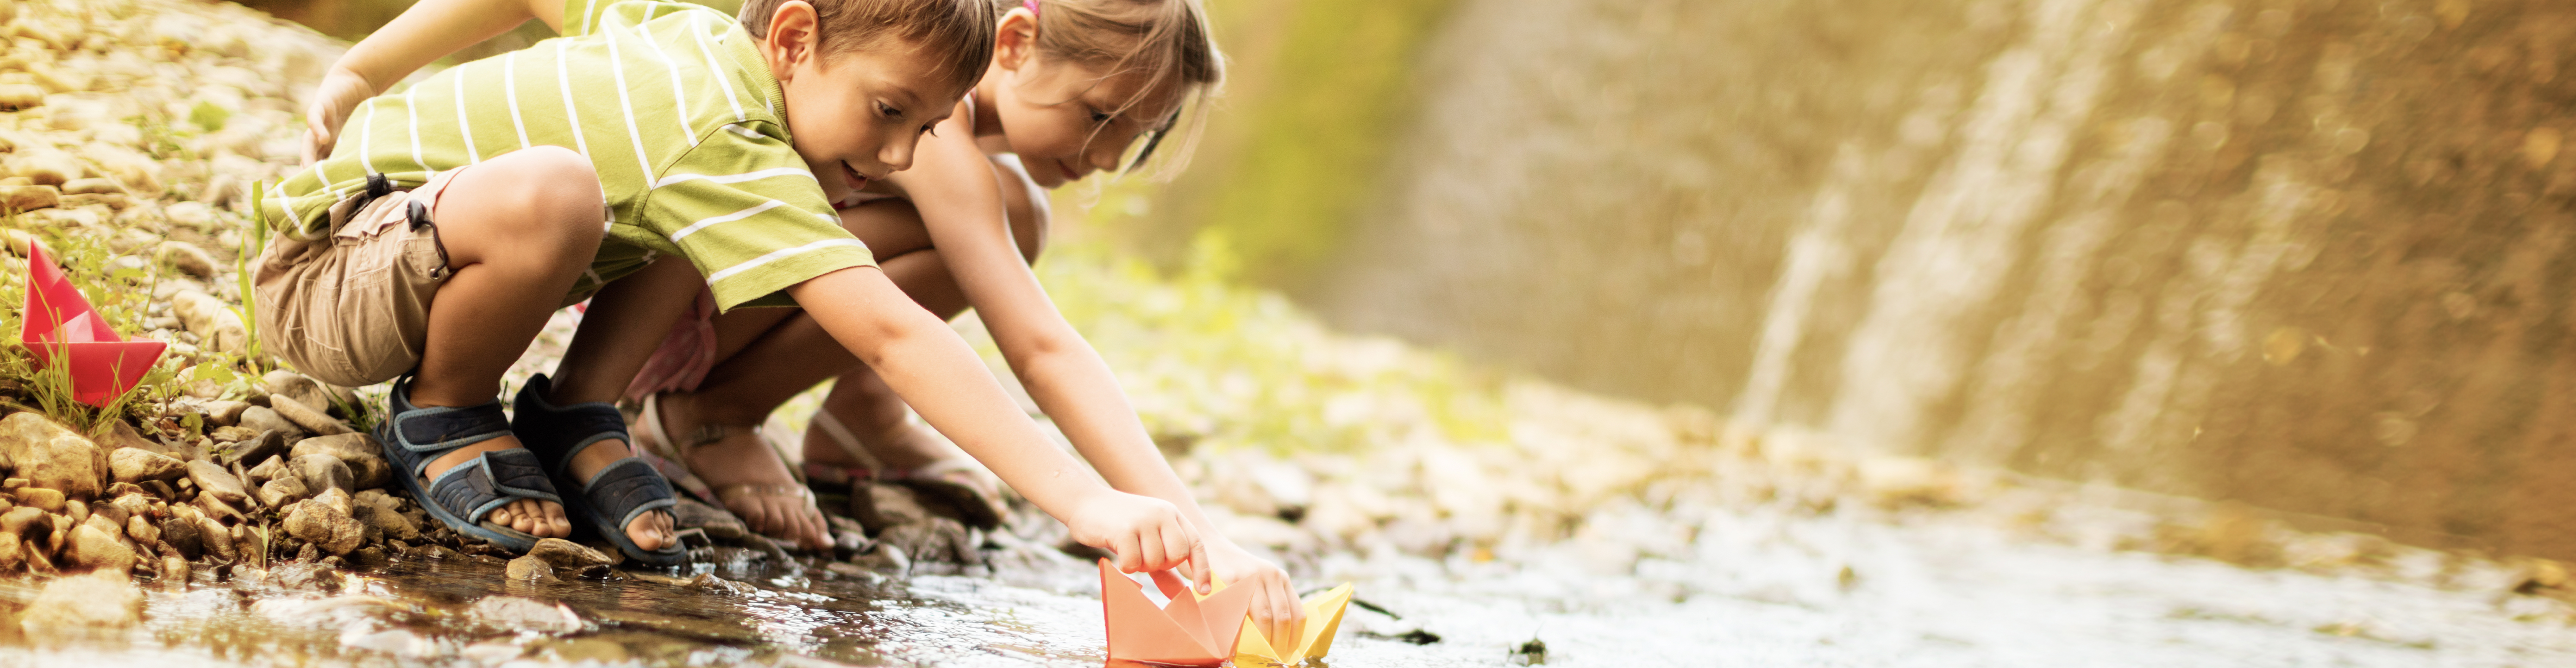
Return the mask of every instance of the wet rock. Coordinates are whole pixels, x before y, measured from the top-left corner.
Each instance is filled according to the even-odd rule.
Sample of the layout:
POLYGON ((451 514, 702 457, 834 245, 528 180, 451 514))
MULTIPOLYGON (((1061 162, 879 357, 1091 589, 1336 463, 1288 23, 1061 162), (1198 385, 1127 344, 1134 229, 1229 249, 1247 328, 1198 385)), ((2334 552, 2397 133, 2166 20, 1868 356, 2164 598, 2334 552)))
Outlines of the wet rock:
POLYGON ((138 560, 138 556, 114 535, 94 524, 85 523, 72 529, 71 539, 65 550, 65 566, 115 573, 121 575, 128 573, 138 560))
POLYGON ((114 479, 119 482, 137 483, 149 480, 174 480, 187 474, 186 463, 175 458, 138 448, 118 448, 110 454, 110 466, 114 479))
POLYGON ((260 498, 264 506, 277 507, 303 499, 311 495, 308 485, 299 478, 290 476, 267 481, 260 487, 260 498))
POLYGON ((911 562, 910 558, 900 546, 884 543, 876 543, 873 549, 852 559, 850 563, 876 571, 900 573, 909 571, 911 562))
POLYGON ((28 487, 15 492, 18 504, 47 512, 63 512, 67 506, 67 497, 61 490, 36 487, 28 487))
POLYGON ((280 394, 270 396, 270 409, 309 434, 325 436, 354 433, 349 426, 331 417, 322 409, 308 405, 291 397, 280 394))
POLYGON ((505 596, 488 596, 474 603, 468 613, 476 620, 487 625, 515 631, 524 630, 546 633, 568 633, 581 630, 583 626, 581 618, 566 606, 519 597, 505 596))
POLYGON ((203 530, 199 523, 192 519, 181 517, 175 517, 170 520, 162 522, 158 527, 160 540, 184 557, 191 560, 202 558, 206 553, 202 540, 203 530))
POLYGON ((34 412, 19 412, 0 420, 0 450, 15 467, 14 477, 27 478, 32 486, 59 490, 70 497, 87 498, 98 495, 109 476, 107 453, 101 450, 89 439, 34 412))
POLYGON ((677 525, 682 528, 715 527, 725 527, 740 531, 747 531, 747 524, 728 511, 688 498, 680 498, 671 510, 677 525))
POLYGON ((614 563, 610 556, 596 549, 559 538, 546 538, 538 541, 530 550, 527 556, 539 559, 556 568, 565 569, 580 569, 614 563))
POLYGON ((187 462, 189 480, 193 482, 200 491, 200 495, 226 503, 239 503, 249 499, 249 494, 240 480, 224 467, 213 462, 200 460, 187 462))
POLYGON ((194 520, 199 526, 204 556, 225 563, 238 562, 241 556, 233 540, 231 530, 214 518, 200 516, 194 520))
POLYGON ((281 435, 292 436, 303 434, 303 428, 270 407, 254 406, 245 410, 240 422, 243 427, 263 432, 274 432, 281 435))
POLYGON ((170 298, 173 313, 179 317, 187 331, 201 336, 201 346, 208 349, 235 354, 247 352, 248 332, 239 315, 223 300, 197 291, 181 291, 170 298))
POLYGON ((175 591, 184 590, 186 584, 190 581, 191 567, 188 560, 178 556, 163 556, 159 578, 161 582, 166 583, 169 589, 175 591))
POLYGON ((54 186, 38 185, 9 185, 0 187, 0 209, 19 212, 58 207, 61 202, 61 195, 54 186))
POLYGON ((332 555, 344 555, 364 544, 365 528, 345 511, 317 497, 297 503, 283 523, 288 535, 310 542, 332 555))
POLYGON ((201 278, 211 278, 215 276, 217 265, 212 255, 197 245, 181 241, 168 241, 162 243, 154 255, 161 264, 189 275, 201 278))
POLYGON ((357 490, 351 468, 339 459, 327 454, 314 453, 295 456, 293 467, 301 479, 304 487, 314 490, 338 490, 346 492, 357 490))
POLYGON ((245 524, 231 527, 230 532, 233 549, 237 556, 246 561, 266 562, 270 543, 269 536, 260 530, 251 527, 245 524))
POLYGON ((307 455, 322 454, 338 459, 348 467, 353 477, 352 486, 361 490, 382 488, 392 483, 392 467, 383 456, 381 447, 372 436, 362 433, 347 433, 310 438, 297 442, 290 454, 299 459, 307 455))
POLYGON ((267 581, 275 585, 289 590, 337 591, 344 580, 329 567, 307 561, 298 561, 280 564, 268 572, 267 581))
POLYGON ((121 572, 101 572, 92 575, 61 578, 45 585, 20 617, 20 626, 30 634, 85 628, 126 628, 140 624, 144 596, 121 572))
POLYGON ((898 547, 914 561, 929 561, 971 565, 980 563, 980 553, 974 545, 966 528, 955 520, 944 517, 933 517, 926 520, 889 527, 876 537, 878 544, 898 547))
POLYGON ((758 593, 757 588, 744 583, 727 580, 709 573, 702 573, 688 581, 684 586, 704 591, 742 596, 752 596, 758 593))
POLYGON ((514 581, 549 582, 558 580, 553 565, 532 555, 510 559, 505 568, 507 579, 514 581))
POLYGON ((852 494, 850 515, 861 522, 872 532, 880 532, 894 526, 921 522, 934 516, 920 501, 915 491, 909 487, 891 484, 867 483, 867 494, 852 494))
POLYGON ((362 523, 375 530, 383 537, 401 540, 415 540, 421 537, 416 524, 399 512, 391 509, 388 505, 371 505, 362 501, 353 507, 353 515, 362 523))

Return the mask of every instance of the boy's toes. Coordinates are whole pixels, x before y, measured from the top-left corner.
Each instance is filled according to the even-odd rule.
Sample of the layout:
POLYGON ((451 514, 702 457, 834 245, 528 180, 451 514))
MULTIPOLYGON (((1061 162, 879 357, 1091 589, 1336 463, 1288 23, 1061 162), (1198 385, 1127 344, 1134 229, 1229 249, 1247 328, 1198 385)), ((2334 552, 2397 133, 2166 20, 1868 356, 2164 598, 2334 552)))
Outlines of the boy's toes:
POLYGON ((648 551, 659 550, 672 543, 671 538, 673 520, 671 514, 656 511, 644 514, 633 519, 626 528, 629 539, 635 543, 638 548, 648 551))
POLYGON ((543 530, 537 534, 546 537, 567 538, 571 536, 571 524, 562 505, 558 503, 541 501, 539 504, 543 511, 544 523, 543 530))

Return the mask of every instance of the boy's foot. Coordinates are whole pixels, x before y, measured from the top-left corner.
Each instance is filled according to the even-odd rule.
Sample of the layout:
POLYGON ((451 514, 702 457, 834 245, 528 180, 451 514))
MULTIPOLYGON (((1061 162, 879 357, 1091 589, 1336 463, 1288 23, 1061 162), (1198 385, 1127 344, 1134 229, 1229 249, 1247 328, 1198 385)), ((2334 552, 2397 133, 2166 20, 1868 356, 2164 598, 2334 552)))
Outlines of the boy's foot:
MULTIPOLYGON (((627 537, 643 550, 655 551, 676 543, 676 523, 671 514, 665 511, 654 511, 638 515, 624 527, 627 537)), ((570 468, 575 478, 586 481, 593 479, 610 466, 633 455, 627 443, 615 440, 603 440, 593 444, 574 456, 570 468)), ((581 493, 578 489, 564 489, 564 494, 581 493)))
POLYGON ((805 549, 825 549, 831 545, 824 520, 810 492, 797 481, 781 457, 752 427, 706 424, 695 394, 663 393, 648 399, 638 427, 645 430, 640 439, 660 439, 644 444, 658 455, 685 466, 698 484, 693 491, 709 496, 745 521, 748 527, 768 537, 789 541, 805 549))
MULTIPOLYGON (((484 520, 542 538, 561 538, 571 536, 571 525, 561 505, 550 501, 523 498, 515 500, 486 514, 484 520)), ((431 460, 424 470, 425 475, 419 478, 424 488, 450 469, 480 456, 486 452, 521 448, 521 444, 513 436, 503 436, 462 447, 431 460)))

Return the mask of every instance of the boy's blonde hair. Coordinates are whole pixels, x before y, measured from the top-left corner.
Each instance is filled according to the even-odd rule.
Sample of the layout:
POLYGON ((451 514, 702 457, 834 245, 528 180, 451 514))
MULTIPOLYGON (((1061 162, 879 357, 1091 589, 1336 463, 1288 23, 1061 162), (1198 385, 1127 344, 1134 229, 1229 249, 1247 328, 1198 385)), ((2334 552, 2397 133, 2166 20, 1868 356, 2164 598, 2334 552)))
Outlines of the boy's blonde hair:
MULTIPOLYGON (((987 0, 804 0, 816 8, 823 54, 839 54, 879 46, 890 37, 933 57, 941 66, 936 74, 950 81, 959 92, 970 88, 981 79, 990 64, 999 15, 987 0)), ((770 20, 780 6, 792 0, 745 0, 736 18, 752 36, 763 39, 770 20)))
MULTIPOLYGON (((1184 166, 1203 126, 1205 101, 1214 96, 1223 79, 1224 59, 1216 44, 1202 0, 1038 0, 1038 27, 1036 47, 1041 54, 1098 69, 1105 78, 1140 71, 1147 77, 1137 96, 1121 103, 1115 112, 1123 112, 1145 101, 1142 97, 1170 82, 1179 84, 1183 102, 1170 119, 1154 119, 1148 122, 1168 123, 1155 133, 1135 162, 1143 162, 1170 133, 1181 131, 1181 146, 1173 147, 1177 157, 1158 163, 1161 172, 1173 172, 1184 166)), ((996 16, 1022 6, 1022 0, 989 0, 996 16)))

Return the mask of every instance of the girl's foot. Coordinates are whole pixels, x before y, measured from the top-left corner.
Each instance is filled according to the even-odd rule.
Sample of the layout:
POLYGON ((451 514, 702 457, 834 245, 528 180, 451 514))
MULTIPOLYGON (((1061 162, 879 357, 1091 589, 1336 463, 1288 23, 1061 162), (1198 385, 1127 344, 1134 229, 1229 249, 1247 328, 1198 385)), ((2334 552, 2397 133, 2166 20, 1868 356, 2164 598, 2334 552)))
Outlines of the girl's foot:
POLYGON ((666 393, 647 398, 636 437, 640 445, 666 460, 685 466, 690 475, 673 478, 681 487, 721 505, 743 519, 748 527, 768 537, 789 541, 804 549, 823 549, 831 546, 824 520, 810 492, 794 476, 778 453, 761 438, 755 427, 707 424, 694 394, 666 393))
POLYGON ((901 418, 907 411, 898 398, 870 393, 844 394, 836 390, 815 414, 803 440, 803 457, 809 478, 822 476, 834 479, 870 479, 903 483, 955 510, 959 519, 969 526, 990 529, 1008 514, 1001 503, 999 480, 964 451, 923 425, 901 418), (893 416, 893 420, 845 419, 839 415, 854 414, 866 417, 893 416), (881 401, 893 401, 890 412, 886 407, 861 405, 881 401), (863 425, 860 429, 849 428, 852 423, 863 425))

